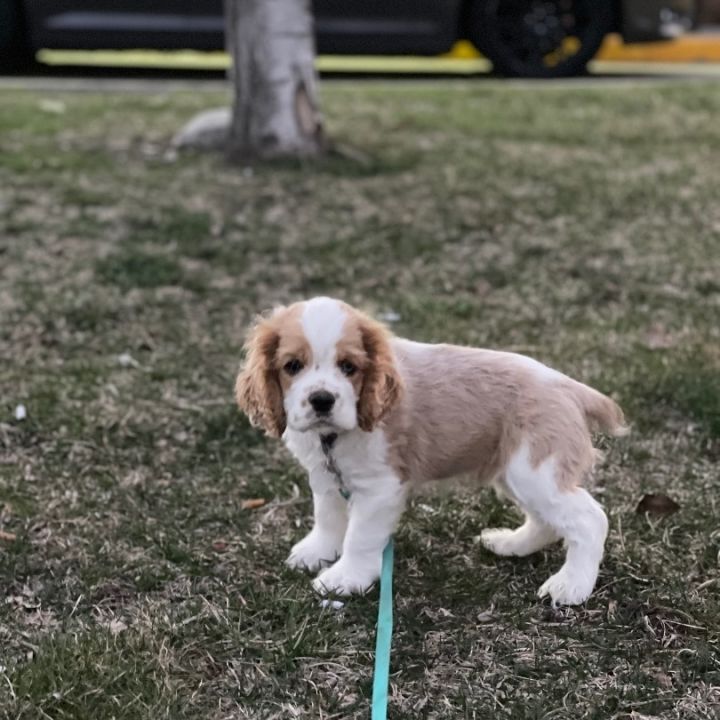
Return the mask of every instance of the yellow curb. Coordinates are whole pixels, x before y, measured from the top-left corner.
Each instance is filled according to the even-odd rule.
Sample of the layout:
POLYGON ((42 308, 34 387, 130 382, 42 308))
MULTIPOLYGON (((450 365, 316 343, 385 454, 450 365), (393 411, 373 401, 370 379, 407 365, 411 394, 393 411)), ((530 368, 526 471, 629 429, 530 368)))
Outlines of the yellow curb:
POLYGON ((223 52, 130 50, 107 50, 89 51, 57 50, 42 49, 35 55, 38 62, 53 66, 73 65, 80 66, 123 67, 204 70, 226 70, 229 66, 229 56, 223 52))
MULTIPOLYGON (((688 34, 674 40, 660 42, 625 44, 619 35, 611 34, 605 40, 594 60, 599 61, 683 63, 702 62, 714 63, 720 61, 720 35, 712 34, 688 34)), ((470 59, 481 57, 479 53, 469 41, 458 41, 449 54, 440 57, 470 59)))
MULTIPOLYGON (((434 57, 406 56, 342 56, 324 55, 317 58, 317 67, 322 72, 392 73, 446 73, 471 74, 489 72, 490 64, 468 41, 459 41, 448 54, 434 57)), ((196 70, 226 70, 229 65, 229 58, 225 52, 131 50, 111 51, 86 51, 42 50, 36 55, 39 62, 55 66, 69 65, 196 70)), ((643 44, 623 44, 618 36, 612 35, 607 38, 595 60, 602 62, 604 68, 613 63, 720 63, 720 35, 688 35, 673 41, 643 44)))
MULTIPOLYGON (((37 53, 37 61, 52 66, 98 66, 102 67, 198 70, 226 70, 230 63, 229 56, 223 52, 127 50, 113 51, 88 51, 42 50, 37 53)), ((490 63, 476 53, 474 57, 470 58, 448 56, 430 57, 404 56, 339 56, 325 55, 317 57, 316 66, 320 72, 397 73, 450 73, 467 74, 490 71, 490 63)))
POLYGON ((663 76, 712 77, 716 78, 720 77, 720 63, 710 62, 687 63, 683 62, 654 62, 594 60, 589 63, 590 74, 611 75, 621 75, 663 76))
POLYGON ((316 65, 320 72, 329 72, 428 73, 450 73, 465 74, 486 73, 491 70, 491 62, 477 54, 472 58, 455 57, 450 55, 433 57, 411 56, 321 56, 317 58, 316 65))
POLYGON ((701 62, 720 62, 720 35, 708 34, 689 34, 672 41, 637 44, 623 44, 618 35, 611 35, 607 37, 595 59, 603 61, 684 63, 701 62))

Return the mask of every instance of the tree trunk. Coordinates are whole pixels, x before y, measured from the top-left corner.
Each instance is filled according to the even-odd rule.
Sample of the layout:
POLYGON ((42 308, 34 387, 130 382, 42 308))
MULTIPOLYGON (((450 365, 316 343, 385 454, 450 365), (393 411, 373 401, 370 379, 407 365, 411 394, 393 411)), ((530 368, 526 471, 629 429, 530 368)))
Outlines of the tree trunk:
POLYGON ((194 119, 176 136, 175 145, 182 147, 192 146, 203 148, 224 146, 231 158, 240 161, 284 157, 306 157, 316 155, 323 151, 325 145, 318 99, 317 77, 314 64, 315 52, 310 0, 225 0, 226 45, 233 64, 229 75, 235 92, 232 112, 214 110, 203 113, 194 119))

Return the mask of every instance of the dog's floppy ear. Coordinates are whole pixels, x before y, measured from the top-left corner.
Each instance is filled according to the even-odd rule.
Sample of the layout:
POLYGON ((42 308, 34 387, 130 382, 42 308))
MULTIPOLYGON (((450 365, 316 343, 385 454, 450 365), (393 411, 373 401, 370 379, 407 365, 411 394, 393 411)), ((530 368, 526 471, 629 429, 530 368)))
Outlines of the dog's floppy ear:
POLYGON ((359 427, 365 431, 371 431, 399 400, 403 391, 402 379, 396 366, 390 343, 391 334, 383 325, 364 315, 360 315, 360 330, 363 344, 368 360, 357 405, 359 427))
POLYGON ((245 346, 246 356, 244 365, 236 379, 235 392, 237 402, 242 411, 246 413, 252 425, 262 427, 269 436, 280 437, 286 428, 286 414, 284 409, 282 392, 277 371, 274 365, 275 356, 280 340, 276 324, 273 320, 277 315, 277 311, 272 317, 259 319, 250 329, 245 346))

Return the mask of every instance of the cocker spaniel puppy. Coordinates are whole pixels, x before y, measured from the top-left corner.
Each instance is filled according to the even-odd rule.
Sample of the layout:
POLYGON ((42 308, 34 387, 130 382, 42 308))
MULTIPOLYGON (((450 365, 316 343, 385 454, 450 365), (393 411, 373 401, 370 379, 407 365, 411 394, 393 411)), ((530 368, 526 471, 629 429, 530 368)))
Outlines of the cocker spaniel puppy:
POLYGON ((236 381, 236 399, 253 424, 280 438, 308 472, 314 503, 314 528, 293 547, 287 562, 292 567, 322 570, 312 584, 320 592, 352 593, 366 591, 379 577, 382 552, 403 511, 411 484, 471 474, 520 506, 526 519, 519 528, 486 529, 480 538, 486 547, 500 555, 526 556, 562 539, 566 548, 565 564, 538 589, 539 597, 549 595, 554 604, 582 604, 594 589, 609 523, 602 508, 582 486, 597 456, 590 437, 594 427, 618 436, 625 432, 623 412, 611 398, 534 360, 518 354, 442 344, 426 344, 394 337, 384 326, 339 300, 320 297, 277 309, 252 327, 246 346, 246 362, 236 381))

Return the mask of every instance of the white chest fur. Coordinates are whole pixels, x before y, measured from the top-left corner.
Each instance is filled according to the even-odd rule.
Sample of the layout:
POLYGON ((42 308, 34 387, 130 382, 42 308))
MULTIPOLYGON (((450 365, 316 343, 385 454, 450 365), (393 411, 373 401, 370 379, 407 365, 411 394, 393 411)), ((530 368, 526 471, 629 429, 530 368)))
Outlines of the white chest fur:
POLYGON ((387 460, 387 443, 383 432, 378 430, 368 433, 358 429, 338 435, 331 447, 323 450, 320 433, 316 431, 299 432, 288 429, 283 436, 283 440, 290 451, 307 470, 314 490, 318 491, 325 488, 320 486, 339 483, 336 474, 340 475, 342 483, 349 492, 365 487, 375 478, 386 475, 391 472, 387 460))

